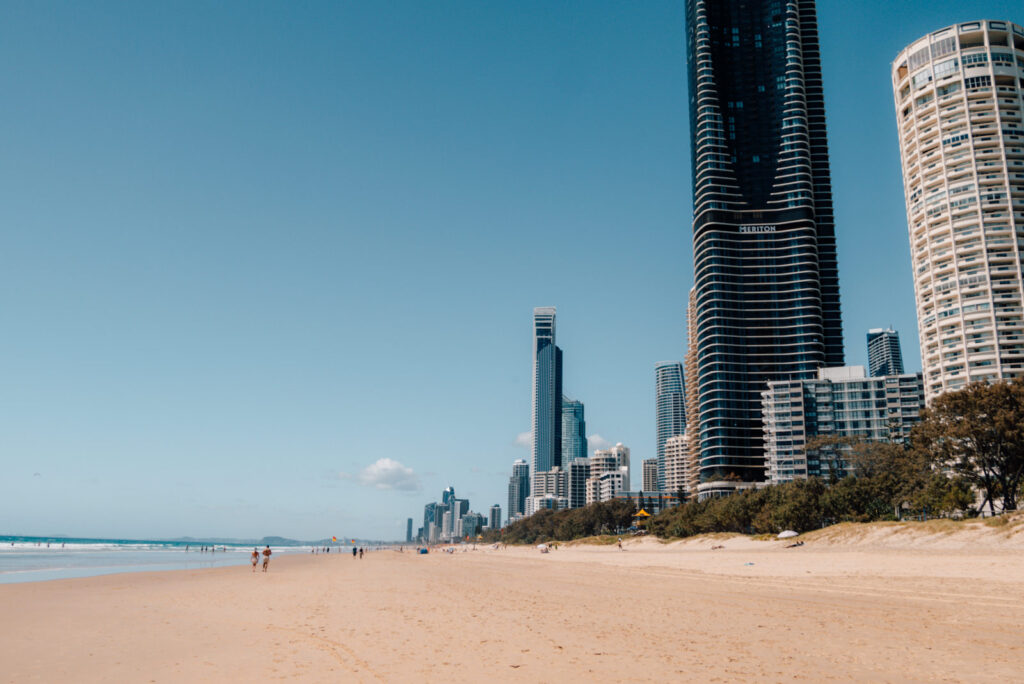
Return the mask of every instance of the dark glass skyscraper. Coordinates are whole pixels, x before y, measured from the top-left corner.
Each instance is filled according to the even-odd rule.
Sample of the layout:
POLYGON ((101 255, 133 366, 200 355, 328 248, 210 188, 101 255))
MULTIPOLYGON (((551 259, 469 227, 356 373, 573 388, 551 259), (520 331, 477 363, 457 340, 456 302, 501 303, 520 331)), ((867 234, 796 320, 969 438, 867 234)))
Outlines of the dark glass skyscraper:
POLYGON ((759 482, 765 477, 760 398, 768 380, 813 378, 818 367, 843 365, 843 354, 836 247, 815 2, 810 0, 686 0, 694 218, 696 329, 701 496, 734 488, 736 482, 759 482))
POLYGON ((894 329, 870 329, 867 334, 868 357, 869 363, 869 376, 876 377, 890 375, 902 375, 904 370, 898 333, 894 329))
POLYGON ((660 492, 665 486, 665 444, 669 438, 684 434, 686 426, 683 368, 680 362, 671 361, 657 363, 655 367, 656 393, 656 432, 657 488, 660 492))
POLYGON ((529 465, 524 459, 519 459, 514 462, 508 490, 508 521, 525 514, 525 502, 530 493, 530 486, 529 465))
POLYGON ((555 307, 540 307, 534 309, 533 408, 533 453, 530 476, 561 465, 562 397, 562 350, 555 345, 555 307))
POLYGON ((574 458, 585 458, 587 454, 587 441, 585 431, 584 406, 582 402, 563 397, 561 409, 561 464, 564 469, 574 458))

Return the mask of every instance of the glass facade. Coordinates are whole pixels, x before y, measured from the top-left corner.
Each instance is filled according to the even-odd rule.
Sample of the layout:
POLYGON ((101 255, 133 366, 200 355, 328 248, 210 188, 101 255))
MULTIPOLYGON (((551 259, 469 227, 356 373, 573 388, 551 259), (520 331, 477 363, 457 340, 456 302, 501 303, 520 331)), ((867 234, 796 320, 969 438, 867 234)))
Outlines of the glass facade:
POLYGON ((820 370, 817 380, 771 382, 762 394, 764 418, 763 438, 770 482, 774 484, 810 477, 841 478, 850 474, 848 445, 823 445, 816 449, 808 449, 806 444, 816 437, 850 438, 861 441, 901 443, 908 439, 912 428, 920 420, 920 412, 924 407, 924 390, 921 373, 866 377, 862 366, 844 368, 820 370))
POLYGON ((561 464, 561 450, 562 351, 555 345, 555 307, 541 307, 534 309, 534 367, 533 390, 533 456, 531 465, 532 473, 546 471, 561 464))
POLYGON ((694 210, 695 304, 693 336, 697 367, 701 491, 721 490, 723 483, 764 481, 765 467, 761 429, 761 393, 769 380, 813 379, 818 367, 843 365, 843 351, 836 246, 815 3, 811 0, 686 0, 694 210))
POLYGON ((525 460, 520 459, 514 462, 508 488, 508 517, 510 521, 525 514, 526 500, 530 493, 530 485, 529 466, 525 460))
POLYGON ((577 458, 587 458, 587 441, 585 431, 584 406, 582 402, 563 397, 561 411, 562 420, 561 425, 561 463, 564 467, 577 458))
POLYGON ((685 433, 686 425, 685 386, 683 376, 683 367, 681 362, 659 362, 655 367, 656 393, 656 449, 657 471, 657 490, 664 490, 666 479, 665 446, 668 439, 685 433))

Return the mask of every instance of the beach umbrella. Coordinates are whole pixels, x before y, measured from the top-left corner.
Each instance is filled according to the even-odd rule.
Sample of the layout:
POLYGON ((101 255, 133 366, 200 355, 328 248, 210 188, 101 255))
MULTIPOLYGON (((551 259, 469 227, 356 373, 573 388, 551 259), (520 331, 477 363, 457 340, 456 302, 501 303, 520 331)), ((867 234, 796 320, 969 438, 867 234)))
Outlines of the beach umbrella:
POLYGON ((796 537, 800 534, 796 531, 790 530, 786 530, 779 533, 777 536, 778 539, 786 539, 796 537))
POLYGON ((634 514, 633 518, 634 517, 639 518, 646 518, 651 517, 649 513, 648 513, 643 509, 641 509, 638 513, 634 514))

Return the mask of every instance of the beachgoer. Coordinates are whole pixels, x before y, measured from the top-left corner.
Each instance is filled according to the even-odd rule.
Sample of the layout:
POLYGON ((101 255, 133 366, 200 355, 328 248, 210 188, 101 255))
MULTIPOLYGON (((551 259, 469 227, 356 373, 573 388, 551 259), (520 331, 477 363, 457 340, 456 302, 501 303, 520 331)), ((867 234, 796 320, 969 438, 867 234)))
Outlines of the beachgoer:
POLYGON ((362 559, 364 551, 363 547, 362 549, 361 547, 359 550, 359 558, 362 559))
POLYGON ((267 571, 270 555, 271 557, 272 552, 268 544, 262 552, 263 558, 263 563, 262 567, 263 573, 267 571))
POLYGON ((259 553, 258 548, 254 547, 251 557, 252 571, 255 572, 258 563, 259 557, 259 553))
POLYGON ((356 558, 358 550, 357 551, 357 547, 353 547, 352 552, 353 558, 356 558))
POLYGON ((617 545, 620 550, 622 550, 622 543, 621 536, 618 540, 617 545))

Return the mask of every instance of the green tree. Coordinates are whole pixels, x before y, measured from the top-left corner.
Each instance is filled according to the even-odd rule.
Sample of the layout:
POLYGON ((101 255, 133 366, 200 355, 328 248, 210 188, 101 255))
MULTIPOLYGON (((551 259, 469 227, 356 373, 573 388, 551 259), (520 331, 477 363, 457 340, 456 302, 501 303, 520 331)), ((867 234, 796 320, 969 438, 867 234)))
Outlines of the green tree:
POLYGON ((922 412, 922 421, 913 429, 911 438, 914 448, 923 458, 941 468, 950 470, 984 492, 991 512, 995 513, 995 499, 1002 497, 1004 511, 1016 510, 1018 498, 1024 479, 1024 377, 1013 380, 989 384, 980 383, 972 384, 962 390, 944 393, 935 398, 929 407, 922 412))

